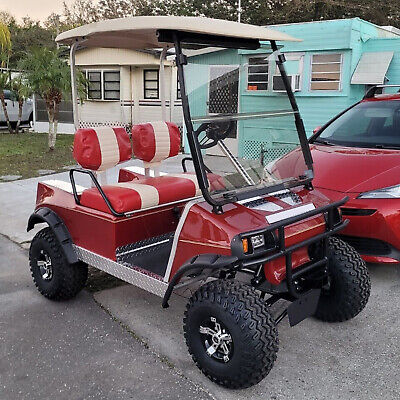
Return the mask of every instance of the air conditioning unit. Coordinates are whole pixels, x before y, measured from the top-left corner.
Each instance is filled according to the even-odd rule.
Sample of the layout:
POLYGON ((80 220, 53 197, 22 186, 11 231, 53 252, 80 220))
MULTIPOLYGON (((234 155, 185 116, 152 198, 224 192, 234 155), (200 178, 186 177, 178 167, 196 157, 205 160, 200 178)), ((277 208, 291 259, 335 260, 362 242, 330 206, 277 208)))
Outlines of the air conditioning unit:
MULTIPOLYGON (((273 91, 278 92, 284 92, 286 91, 284 85, 282 77, 279 75, 274 75, 273 78, 273 91)), ((295 92, 300 90, 300 76, 299 74, 295 74, 293 75, 288 75, 288 78, 291 83, 292 90, 295 92)))

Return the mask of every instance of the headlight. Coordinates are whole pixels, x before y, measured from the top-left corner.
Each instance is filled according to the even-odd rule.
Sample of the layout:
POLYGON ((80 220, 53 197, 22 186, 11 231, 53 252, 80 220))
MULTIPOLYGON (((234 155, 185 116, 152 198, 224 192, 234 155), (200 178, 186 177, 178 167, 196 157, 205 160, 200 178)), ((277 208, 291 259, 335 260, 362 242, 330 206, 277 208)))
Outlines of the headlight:
POLYGON ((367 192, 362 193, 356 198, 363 199, 385 199, 396 198, 400 198, 400 185, 395 185, 397 186, 393 186, 375 190, 367 192))
POLYGON ((265 244, 264 236, 262 235, 258 235, 250 237, 253 249, 255 249, 264 246, 265 244))

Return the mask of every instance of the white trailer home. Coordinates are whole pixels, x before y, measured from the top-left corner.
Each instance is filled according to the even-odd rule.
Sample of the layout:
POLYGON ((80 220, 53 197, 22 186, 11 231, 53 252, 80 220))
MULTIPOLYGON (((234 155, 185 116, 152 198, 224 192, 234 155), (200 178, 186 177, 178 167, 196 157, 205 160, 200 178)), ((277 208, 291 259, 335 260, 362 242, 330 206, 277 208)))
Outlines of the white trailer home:
MULTIPOLYGON (((132 125, 138 123, 165 119, 177 123, 181 128, 183 119, 182 113, 179 86, 177 80, 177 71, 173 62, 166 59, 164 62, 165 88, 161 87, 160 74, 164 72, 160 69, 161 51, 138 51, 126 49, 104 48, 78 48, 76 54, 76 65, 85 75, 89 83, 86 99, 78 107, 79 127, 107 125, 112 126, 124 126, 129 130, 132 125), (166 101, 165 118, 162 114, 161 100, 164 95, 166 101)), ((74 128, 71 102, 64 102, 60 108, 59 133, 74 133, 74 128)), ((39 132, 47 131, 48 127, 47 118, 43 101, 37 99, 35 103, 35 130, 39 132)))

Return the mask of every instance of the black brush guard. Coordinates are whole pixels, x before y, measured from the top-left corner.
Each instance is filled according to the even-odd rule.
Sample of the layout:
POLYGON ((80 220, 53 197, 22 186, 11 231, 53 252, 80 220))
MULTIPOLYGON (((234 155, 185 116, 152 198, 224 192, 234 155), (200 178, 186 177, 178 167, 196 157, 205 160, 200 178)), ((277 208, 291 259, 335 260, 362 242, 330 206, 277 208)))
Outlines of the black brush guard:
MULTIPOLYGON (((277 236, 277 245, 274 252, 258 257, 248 257, 241 260, 241 267, 247 269, 257 267, 281 257, 285 257, 286 277, 287 291, 292 298, 297 299, 301 297, 295 286, 294 281, 304 274, 311 272, 327 264, 328 238, 340 231, 349 223, 349 220, 338 219, 338 208, 348 201, 348 197, 325 206, 304 213, 300 215, 291 217, 281 221, 271 224, 266 228, 238 235, 237 237, 241 243, 242 238, 260 234, 272 233, 277 236), (285 241, 285 227, 320 214, 324 215, 326 223, 324 232, 290 246, 286 248, 285 241), (301 248, 309 246, 318 242, 322 242, 322 251, 321 258, 310 262, 305 265, 292 270, 292 256, 293 252, 301 248)), ((258 268, 258 276, 253 277, 256 283, 258 278, 263 276, 263 269, 258 268)))

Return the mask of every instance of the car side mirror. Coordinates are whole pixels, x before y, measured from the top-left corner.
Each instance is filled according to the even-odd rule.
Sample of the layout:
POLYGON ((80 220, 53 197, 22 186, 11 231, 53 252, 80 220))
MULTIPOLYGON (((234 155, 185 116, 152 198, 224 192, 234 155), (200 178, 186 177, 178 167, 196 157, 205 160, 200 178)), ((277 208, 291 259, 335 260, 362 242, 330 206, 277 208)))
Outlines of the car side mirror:
POLYGON ((322 128, 323 127, 319 126, 315 128, 314 127, 313 134, 314 134, 318 133, 322 128))

